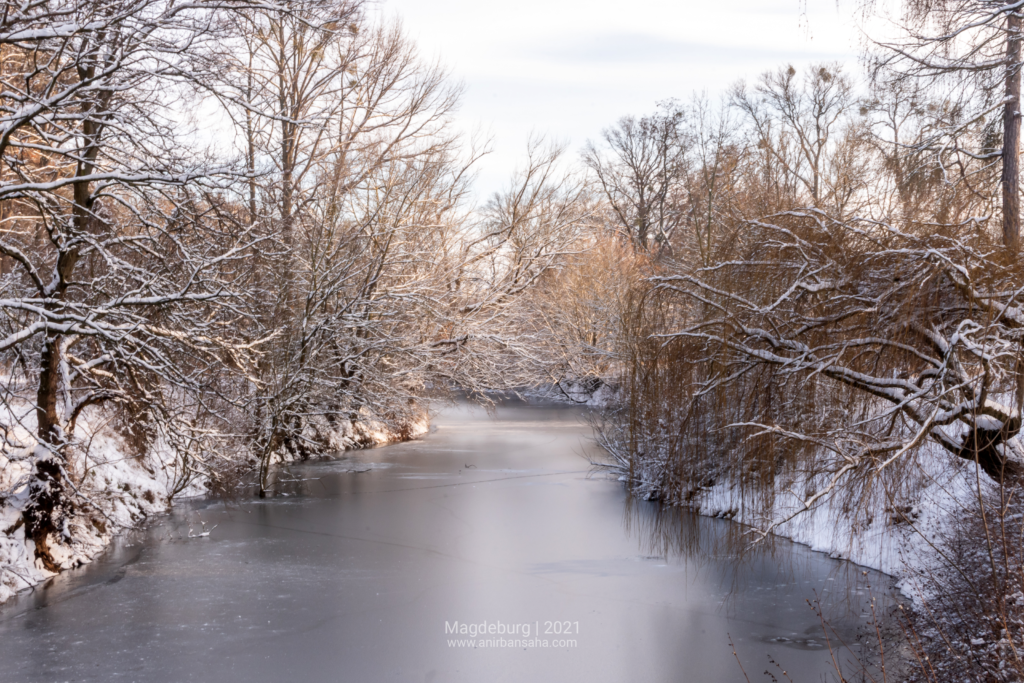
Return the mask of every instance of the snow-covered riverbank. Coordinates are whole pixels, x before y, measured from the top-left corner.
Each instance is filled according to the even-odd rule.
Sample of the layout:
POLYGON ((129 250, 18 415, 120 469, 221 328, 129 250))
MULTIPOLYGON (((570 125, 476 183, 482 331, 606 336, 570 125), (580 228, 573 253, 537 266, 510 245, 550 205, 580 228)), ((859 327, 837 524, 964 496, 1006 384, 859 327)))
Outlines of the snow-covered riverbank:
MULTIPOLYGON (((927 592, 918 577, 945 570, 941 547, 950 539, 957 521, 977 513, 979 496, 995 495, 997 484, 974 464, 952 456, 935 445, 926 445, 916 459, 920 482, 905 499, 886 501, 884 490, 875 490, 875 500, 841 501, 833 496, 823 496, 807 509, 803 502, 829 484, 827 475, 811 479, 799 472, 784 473, 776 481, 769 512, 755 493, 741 488, 734 478, 718 477, 714 484, 695 492, 688 504, 694 511, 706 516, 732 520, 751 527, 750 540, 756 543, 759 530, 770 529, 772 534, 808 546, 813 550, 894 576, 904 595, 918 602, 927 592)), ((613 409, 622 401, 621 388, 605 382, 564 382, 561 388, 546 390, 545 396, 601 410, 613 409)), ((658 473, 632 472, 633 482, 623 451, 609 468, 640 496, 658 499, 658 473)))
MULTIPOLYGON (((116 533, 139 524, 150 515, 166 510, 173 491, 180 482, 180 471, 174 458, 159 444, 143 453, 134 455, 125 440, 116 434, 102 414, 93 410, 78 423, 83 438, 75 449, 68 474, 77 487, 76 506, 65 527, 62 539, 52 545, 54 558, 63 570, 87 563, 107 546, 116 533)), ((33 450, 38 447, 34 436, 34 415, 27 411, 9 422, 18 426, 7 434, 7 445, 0 457, 0 603, 19 591, 31 587, 55 575, 36 562, 33 544, 25 538, 22 513, 28 502, 28 486, 33 450)), ((184 487, 178 495, 197 495, 204 490, 195 484, 184 487)))
MULTIPOLYGON (((775 535, 795 541, 837 559, 844 559, 895 577, 903 594, 918 602, 924 595, 924 588, 918 578, 923 574, 943 570, 940 551, 952 534, 957 520, 976 511, 979 492, 991 492, 995 485, 975 465, 938 453, 922 460, 932 465, 913 496, 894 504, 883 499, 872 501, 840 502, 834 498, 824 498, 807 510, 803 504, 810 488, 805 478, 795 476, 780 480, 774 492, 775 502, 769 517, 752 504, 749 492, 744 493, 732 482, 719 483, 702 491, 693 507, 703 515, 732 519, 758 530, 770 527, 775 535), (946 467, 933 466, 945 460, 946 467), (864 510, 882 510, 873 514, 864 510)), ((756 532, 752 532, 751 540, 756 540, 756 532)))

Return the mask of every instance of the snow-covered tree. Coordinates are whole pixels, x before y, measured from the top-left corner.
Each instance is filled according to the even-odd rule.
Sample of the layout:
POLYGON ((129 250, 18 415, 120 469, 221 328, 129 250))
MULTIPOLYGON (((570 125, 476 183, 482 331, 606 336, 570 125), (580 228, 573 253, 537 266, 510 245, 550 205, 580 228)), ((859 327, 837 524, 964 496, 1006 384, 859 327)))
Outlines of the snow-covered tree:
POLYGON ((210 401, 225 367, 247 367, 246 350, 234 333, 233 275, 257 240, 220 196, 238 174, 227 164, 212 161, 190 142, 194 122, 187 114, 188 100, 211 66, 198 57, 202 45, 218 40, 221 16, 232 10, 232 2, 205 6, 152 0, 115 1, 55 0, 28 4, 6 3, 0 23, 0 163, 2 355, 5 377, 3 398, 8 415, 35 434, 37 445, 7 441, 5 449, 20 448, 32 466, 23 523, 42 564, 54 568, 50 547, 64 541, 70 508, 90 505, 69 477, 66 463, 76 443, 76 422, 89 406, 113 402, 126 406, 185 457, 203 456, 205 430, 218 411, 210 401))

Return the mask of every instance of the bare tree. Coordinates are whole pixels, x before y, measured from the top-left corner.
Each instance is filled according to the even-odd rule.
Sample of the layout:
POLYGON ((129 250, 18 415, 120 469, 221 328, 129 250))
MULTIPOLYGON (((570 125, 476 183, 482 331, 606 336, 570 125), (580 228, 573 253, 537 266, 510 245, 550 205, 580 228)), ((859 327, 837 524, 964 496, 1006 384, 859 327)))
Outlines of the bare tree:
POLYGON ((1011 253, 1018 253, 1020 237, 1020 191, 1021 7, 1015 2, 982 2, 975 0, 950 0, 938 2, 908 2, 904 34, 899 40, 880 44, 884 51, 876 58, 875 71, 914 80, 930 80, 946 92, 950 102, 963 113, 945 125, 938 126, 926 146, 937 153, 947 153, 952 149, 975 160, 992 163, 1001 162, 1000 188, 1003 244, 1011 253), (997 145, 978 148, 965 132, 994 118, 1001 120, 1000 140, 997 145))
POLYGON ((6 367, 22 371, 24 385, 9 384, 3 397, 8 414, 35 433, 37 444, 30 452, 32 468, 24 517, 27 537, 35 541, 37 558, 50 569, 58 568, 50 547, 66 540, 66 521, 74 506, 89 506, 69 476, 67 463, 76 442, 76 422, 87 407, 112 402, 133 406, 186 459, 207 454, 205 427, 219 412, 213 400, 223 368, 247 366, 245 347, 231 333, 232 273, 256 241, 218 196, 235 174, 229 166, 212 163, 184 142, 191 131, 180 111, 195 83, 208 73, 194 47, 217 38, 219 17, 231 4, 208 8, 149 0, 105 3, 62 1, 6 6, 0 24, 0 141, 3 277, 3 339, 0 345, 6 367))
POLYGON ((424 63, 398 25, 373 26, 363 15, 359 3, 314 3, 292 12, 252 11, 238 25, 242 49, 227 46, 233 68, 218 93, 232 112, 242 136, 250 163, 252 180, 246 189, 259 232, 274 236, 276 251, 265 256, 275 271, 252 291, 250 302, 255 327, 247 332, 252 338, 273 337, 263 354, 247 405, 253 450, 259 459, 261 496, 269 488, 269 463, 282 452, 298 458, 340 446, 333 436, 368 421, 377 421, 400 433, 423 409, 417 402, 429 374, 428 345, 444 326, 437 320, 451 307, 442 301, 463 220, 467 177, 457 136, 450 129, 450 115, 460 93, 436 64, 424 63))
POLYGON ((744 162, 749 152, 744 149, 744 140, 734 132, 738 126, 731 109, 714 107, 705 97, 695 97, 687 112, 685 123, 685 138, 690 142, 686 154, 685 172, 679 180, 679 187, 673 191, 676 201, 685 212, 686 235, 677 233, 673 242, 673 251, 677 260, 703 263, 708 265, 716 260, 731 238, 730 225, 735 224, 736 213, 742 210, 738 199, 743 193, 741 172, 750 172, 749 165, 744 162))
POLYGON ((485 401, 487 390, 516 390, 548 381, 554 361, 550 353, 550 336, 534 293, 545 288, 567 262, 582 255, 590 245, 585 237, 594 220, 595 202, 580 175, 561 167, 564 148, 535 138, 528 143, 525 167, 514 173, 506 189, 496 194, 457 235, 457 240, 443 251, 449 255, 448 286, 438 298, 446 303, 440 333, 432 345, 437 355, 433 364, 445 381, 485 401))
POLYGON ((841 213, 850 209, 848 205, 859 188, 857 172, 844 153, 849 153, 853 132, 850 127, 849 115, 857 103, 851 83, 838 64, 811 65, 801 80, 796 69, 791 66, 763 74, 752 91, 742 82, 733 87, 730 97, 732 105, 741 111, 756 136, 756 148, 761 150, 769 167, 778 165, 781 176, 796 184, 790 192, 799 193, 789 199, 841 213))
POLYGON ((673 102, 663 104, 660 113, 638 119, 626 116, 616 126, 603 132, 604 149, 589 142, 584 151, 584 163, 594 174, 614 212, 624 236, 639 250, 648 250, 668 242, 682 215, 673 193, 683 173, 685 142, 682 135, 683 111, 673 102))

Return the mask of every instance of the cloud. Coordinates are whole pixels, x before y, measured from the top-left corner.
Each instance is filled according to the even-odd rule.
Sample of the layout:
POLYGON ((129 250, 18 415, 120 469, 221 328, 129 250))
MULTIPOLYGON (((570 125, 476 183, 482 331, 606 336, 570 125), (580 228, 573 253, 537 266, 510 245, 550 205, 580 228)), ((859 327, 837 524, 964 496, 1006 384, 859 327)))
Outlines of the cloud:
POLYGON ((791 60, 845 60, 852 55, 848 52, 818 52, 798 49, 788 50, 756 46, 728 45, 717 43, 703 43, 667 38, 651 34, 631 33, 619 33, 590 36, 575 36, 560 42, 547 41, 533 44, 521 57, 576 65, 641 64, 690 64, 695 66, 708 63, 731 64, 761 61, 771 65, 791 60))

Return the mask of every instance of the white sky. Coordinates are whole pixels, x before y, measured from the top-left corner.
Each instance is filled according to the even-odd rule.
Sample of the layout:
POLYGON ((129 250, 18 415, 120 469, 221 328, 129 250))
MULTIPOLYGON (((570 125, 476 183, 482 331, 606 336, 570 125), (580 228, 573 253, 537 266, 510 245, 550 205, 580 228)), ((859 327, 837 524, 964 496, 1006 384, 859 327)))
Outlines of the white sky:
POLYGON ((381 13, 401 18, 407 32, 416 40, 424 57, 439 57, 466 89, 458 120, 466 130, 479 130, 491 138, 493 152, 481 161, 476 190, 482 200, 503 186, 522 158, 531 131, 568 143, 572 155, 623 115, 651 113, 658 101, 670 98, 686 99, 697 90, 716 97, 738 78, 753 79, 763 71, 789 63, 798 67, 809 62, 839 60, 856 72, 861 34, 854 0, 826 0, 634 0, 630 2, 599 0, 516 0, 510 3, 487 0, 379 0, 381 13))

